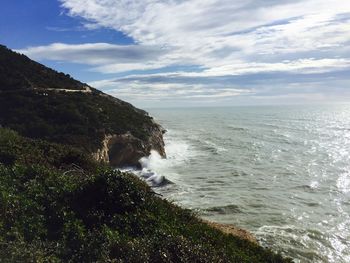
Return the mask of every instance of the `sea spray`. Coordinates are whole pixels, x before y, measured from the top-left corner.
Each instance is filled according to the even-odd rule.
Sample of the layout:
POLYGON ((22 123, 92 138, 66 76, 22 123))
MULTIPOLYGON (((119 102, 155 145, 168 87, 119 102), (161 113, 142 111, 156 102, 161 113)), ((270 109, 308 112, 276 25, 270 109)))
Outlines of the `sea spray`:
POLYGON ((139 161, 141 166, 141 170, 139 174, 142 178, 143 178, 151 185, 155 187, 156 186, 161 186, 170 183, 172 183, 162 175, 157 173, 156 170, 157 167, 162 166, 166 162, 164 158, 161 157, 157 151, 152 150, 150 156, 141 158, 139 161))
POLYGON ((168 158, 161 157, 157 151, 153 150, 149 156, 142 157, 139 161, 141 169, 137 169, 133 167, 124 168, 123 171, 132 173, 144 179, 147 183, 153 187, 165 186, 166 185, 173 184, 181 175, 174 172, 174 167, 183 165, 187 163, 190 159, 196 157, 196 152, 191 144, 187 141, 182 138, 178 138, 175 132, 168 130, 165 136, 165 150, 168 158))

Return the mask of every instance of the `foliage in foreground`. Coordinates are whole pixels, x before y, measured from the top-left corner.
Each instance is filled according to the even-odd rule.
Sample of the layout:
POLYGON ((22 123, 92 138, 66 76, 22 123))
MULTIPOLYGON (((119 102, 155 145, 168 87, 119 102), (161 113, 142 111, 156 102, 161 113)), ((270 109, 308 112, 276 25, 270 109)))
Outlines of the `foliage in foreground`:
MULTIPOLYGON (((42 155, 41 149, 52 146, 43 141, 27 144, 28 140, 10 131, 0 129, 1 149, 12 142, 20 142, 26 145, 11 152, 16 161, 5 163, 6 158, 0 158, 0 207, 0 262, 144 262, 262 262, 286 262, 281 257, 257 245, 223 233, 210 227, 201 221, 188 210, 184 210, 158 197, 149 186, 135 176, 91 163, 81 162, 85 168, 64 168, 52 165, 53 160, 66 155, 69 150, 62 146, 57 146, 56 150, 47 155, 42 155), (38 161, 39 165, 35 164, 30 153, 34 151, 40 160, 48 156, 47 162, 38 161)), ((85 158, 77 158, 78 162, 85 158)))
POLYGON ((98 165, 92 158, 92 157, 84 153, 78 149, 70 146, 48 142, 43 140, 35 140, 19 136, 18 133, 9 129, 0 128, 0 163, 9 166, 16 164, 31 165, 41 165, 47 167, 59 169, 63 170, 68 169, 71 167, 78 167, 86 171, 92 172, 97 169, 98 165))

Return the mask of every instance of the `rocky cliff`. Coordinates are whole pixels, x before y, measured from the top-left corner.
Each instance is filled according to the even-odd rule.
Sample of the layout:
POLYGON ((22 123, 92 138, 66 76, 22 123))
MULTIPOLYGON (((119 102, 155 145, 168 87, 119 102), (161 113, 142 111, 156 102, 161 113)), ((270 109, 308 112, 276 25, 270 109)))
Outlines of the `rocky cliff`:
POLYGON ((156 150, 162 157, 166 157, 164 146, 163 136, 164 130, 160 125, 154 123, 154 125, 151 129, 149 138, 146 140, 142 140, 134 136, 129 132, 122 134, 110 134, 106 135, 102 142, 102 146, 95 152, 92 155, 95 160, 103 162, 108 163, 113 166, 118 167, 128 165, 139 166, 139 161, 141 157, 148 156, 152 150, 156 150))
POLYGON ((163 129, 144 111, 136 108, 128 103, 108 95, 74 79, 68 75, 54 71, 34 61, 23 55, 14 52, 0 45, 0 124, 16 131, 25 136, 32 138, 38 138, 57 143, 61 143, 80 148, 89 153, 97 160, 105 162, 115 166, 133 166, 138 165, 138 161, 141 157, 149 155, 151 150, 157 150, 161 156, 165 157, 163 137, 163 129))

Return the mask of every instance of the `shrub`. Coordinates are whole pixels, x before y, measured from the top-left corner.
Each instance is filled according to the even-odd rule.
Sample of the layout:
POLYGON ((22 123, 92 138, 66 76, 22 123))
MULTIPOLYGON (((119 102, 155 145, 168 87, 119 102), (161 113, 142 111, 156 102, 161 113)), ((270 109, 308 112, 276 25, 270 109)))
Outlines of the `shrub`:
POLYGON ((256 245, 221 232, 208 226, 190 212, 157 197, 150 187, 133 175, 101 167, 97 173, 82 175, 78 172, 67 173, 60 171, 55 171, 42 166, 30 166, 16 165, 12 167, 0 166, 0 195, 1 199, 0 216, 0 234, 1 258, 10 261, 16 260, 22 261, 25 254, 37 262, 46 258, 56 262, 206 262, 286 262, 283 258, 256 245))

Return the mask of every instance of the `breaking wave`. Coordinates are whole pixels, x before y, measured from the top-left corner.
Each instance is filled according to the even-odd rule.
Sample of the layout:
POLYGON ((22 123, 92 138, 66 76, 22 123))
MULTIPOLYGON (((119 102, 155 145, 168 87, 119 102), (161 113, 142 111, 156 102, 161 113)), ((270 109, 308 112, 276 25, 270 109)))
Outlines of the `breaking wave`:
POLYGON ((146 157, 142 157, 139 161, 142 169, 128 168, 123 171, 131 172, 140 177, 144 179, 147 183, 153 187, 159 187, 171 184, 175 184, 170 177, 177 177, 174 173, 173 167, 187 162, 190 156, 194 156, 194 152, 190 144, 183 140, 177 138, 171 134, 171 131, 168 131, 169 134, 165 135, 165 150, 167 157, 165 158, 161 157, 157 151, 152 150, 150 155, 146 157), (164 177, 166 173, 167 177, 164 177))

